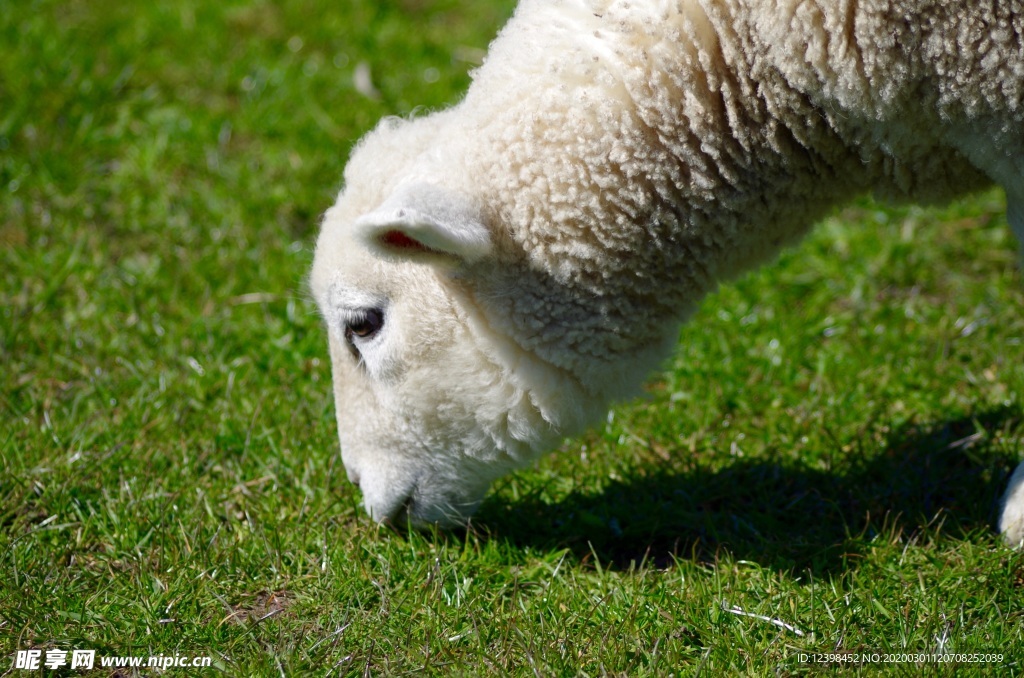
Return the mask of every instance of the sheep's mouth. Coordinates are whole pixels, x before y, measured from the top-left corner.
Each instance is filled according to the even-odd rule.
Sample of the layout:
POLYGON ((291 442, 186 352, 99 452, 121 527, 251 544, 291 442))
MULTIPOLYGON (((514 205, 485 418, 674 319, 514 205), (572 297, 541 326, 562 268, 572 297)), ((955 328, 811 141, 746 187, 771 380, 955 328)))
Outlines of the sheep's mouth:
POLYGON ((437 527, 444 530, 461 528, 466 526, 479 504, 480 500, 468 502, 444 502, 435 506, 417 499, 416 492, 411 492, 392 514, 380 521, 397 531, 405 531, 409 529, 426 530, 437 527))
POLYGON ((385 518, 385 522, 393 528, 397 530, 406 530, 411 525, 415 526, 414 511, 415 500, 411 493, 401 504, 392 516, 385 518))

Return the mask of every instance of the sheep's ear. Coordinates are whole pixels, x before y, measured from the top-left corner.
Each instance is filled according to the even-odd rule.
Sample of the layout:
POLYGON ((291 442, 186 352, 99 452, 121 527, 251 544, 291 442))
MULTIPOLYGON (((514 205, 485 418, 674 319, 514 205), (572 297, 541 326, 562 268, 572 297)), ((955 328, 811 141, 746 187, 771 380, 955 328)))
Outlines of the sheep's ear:
POLYGON ((488 256, 494 247, 491 235, 483 222, 480 211, 465 196, 425 183, 416 183, 402 186, 376 210, 357 219, 355 225, 359 237, 372 249, 386 256, 407 259, 440 261, 447 264, 476 262, 488 256))

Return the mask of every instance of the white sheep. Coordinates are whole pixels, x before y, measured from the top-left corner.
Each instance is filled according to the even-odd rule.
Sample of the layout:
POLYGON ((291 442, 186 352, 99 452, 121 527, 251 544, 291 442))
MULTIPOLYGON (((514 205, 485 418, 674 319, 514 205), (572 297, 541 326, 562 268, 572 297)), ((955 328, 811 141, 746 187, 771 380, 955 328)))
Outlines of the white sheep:
MULTIPOLYGON (((1024 237, 1024 16, 1020 2, 970 0, 525 0, 496 40, 462 103, 411 121, 388 119, 359 143, 345 172, 345 188, 324 218, 310 283, 328 327, 342 458, 373 519, 422 523, 464 522, 494 480, 600 419, 611 401, 631 395, 674 346, 679 326, 718 283, 773 257, 801 237, 832 205, 866 192, 901 200, 940 201, 995 182, 1005 188, 1012 229, 1024 237)), ((1024 540, 1024 464, 1012 475, 999 528, 1013 544, 1024 540)))

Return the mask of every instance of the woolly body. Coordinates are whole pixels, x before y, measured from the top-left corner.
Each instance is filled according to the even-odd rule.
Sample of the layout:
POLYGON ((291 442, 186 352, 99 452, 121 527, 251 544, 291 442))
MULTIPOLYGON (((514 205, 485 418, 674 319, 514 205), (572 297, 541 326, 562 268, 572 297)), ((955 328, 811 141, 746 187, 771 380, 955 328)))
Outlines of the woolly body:
MULTIPOLYGON (((1010 223, 1024 234, 1024 18, 1020 2, 713 0, 650 1, 525 0, 491 47, 464 100, 451 109, 412 121, 386 120, 358 145, 345 172, 345 189, 325 217, 310 281, 329 328, 343 459, 374 518, 410 517, 415 522, 455 522, 469 515, 493 478, 527 462, 598 418, 612 400, 630 395, 673 346, 678 326, 716 284, 772 257, 837 203, 869 191, 889 199, 935 202, 996 182, 1007 189, 1010 223), (346 324, 370 307, 386 312, 384 326, 363 342, 346 333, 346 324)), ((1007 492, 1008 537, 1024 538, 1024 496, 1012 501, 1007 492)))

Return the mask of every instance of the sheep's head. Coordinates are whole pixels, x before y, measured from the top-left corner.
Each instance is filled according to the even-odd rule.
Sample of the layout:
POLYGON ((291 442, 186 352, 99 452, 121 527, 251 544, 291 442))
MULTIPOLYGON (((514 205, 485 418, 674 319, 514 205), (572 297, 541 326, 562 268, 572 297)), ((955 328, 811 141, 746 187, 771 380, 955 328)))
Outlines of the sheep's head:
POLYGON ((583 212, 537 204, 489 163, 490 152, 477 156, 480 144, 464 144, 464 118, 457 107, 410 121, 387 120, 358 144, 345 170, 345 189, 324 217, 310 283, 328 329, 341 452, 350 478, 361 486, 366 507, 375 520, 408 518, 415 523, 458 523, 472 513, 493 480, 527 463, 604 416, 611 401, 634 394, 646 375, 667 354, 677 335, 676 318, 650 303, 651 295, 623 296, 618 289, 632 289, 635 264, 629 247, 623 253, 628 258, 609 273, 586 269, 603 246, 599 240, 552 242, 556 234, 580 232, 583 212), (605 287, 615 270, 626 273, 617 286, 605 287))
POLYGON ((554 445, 560 436, 561 398, 562 380, 494 326, 490 312, 479 303, 502 293, 493 289, 499 257, 495 241, 478 206, 464 196, 423 182, 400 185, 366 212, 364 194, 357 199, 344 193, 324 218, 310 283, 328 329, 337 417, 343 461, 350 479, 361 487, 366 508, 374 519, 398 522, 452 524, 464 522, 480 502, 492 481, 554 445))

